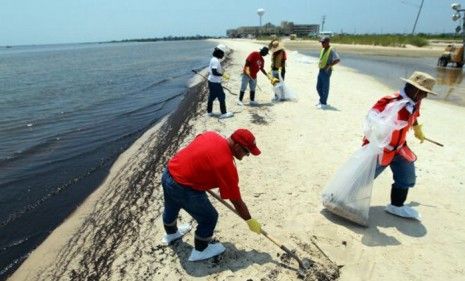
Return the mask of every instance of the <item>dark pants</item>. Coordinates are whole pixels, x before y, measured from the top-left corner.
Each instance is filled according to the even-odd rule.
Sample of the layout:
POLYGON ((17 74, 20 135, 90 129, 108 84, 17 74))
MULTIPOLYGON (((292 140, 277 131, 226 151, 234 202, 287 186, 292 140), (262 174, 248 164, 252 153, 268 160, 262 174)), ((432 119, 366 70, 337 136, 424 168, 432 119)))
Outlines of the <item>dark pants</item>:
POLYGON ((183 186, 174 181, 167 169, 165 169, 162 178, 162 183, 164 195, 164 200, 163 223, 167 226, 175 225, 180 209, 182 208, 196 220, 198 225, 195 234, 197 238, 206 241, 210 240, 212 236, 218 220, 218 213, 209 200, 205 191, 198 191, 186 186, 183 186))
MULTIPOLYGON (((405 158, 398 154, 396 154, 392 161, 389 165, 392 171, 394 183, 393 184, 393 188, 406 189, 414 186, 416 182, 416 178, 414 162, 407 161, 405 158)), ((384 171, 387 166, 382 166, 378 164, 375 171, 375 178, 384 171)))
POLYGON ((319 101, 320 104, 325 105, 327 104, 327 100, 329 95, 330 79, 331 74, 331 70, 325 71, 327 70, 320 69, 317 80, 317 84, 316 88, 320 98, 319 101))
POLYGON ((207 112, 210 113, 212 112, 213 102, 217 97, 220 103, 220 109, 222 114, 224 114, 228 111, 226 109, 225 98, 225 94, 222 87, 221 83, 214 83, 209 81, 208 83, 209 91, 209 95, 207 105, 207 112))

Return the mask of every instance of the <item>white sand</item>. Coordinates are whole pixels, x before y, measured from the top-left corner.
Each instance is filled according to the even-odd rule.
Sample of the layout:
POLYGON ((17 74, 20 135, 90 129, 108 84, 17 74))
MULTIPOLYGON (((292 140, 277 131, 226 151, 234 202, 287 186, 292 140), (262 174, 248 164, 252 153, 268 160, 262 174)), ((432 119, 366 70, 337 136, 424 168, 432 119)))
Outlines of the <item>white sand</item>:
MULTIPOLYGON (((248 127, 256 136, 262 155, 237 161, 243 198, 253 215, 270 234, 291 249, 296 249, 299 256, 312 259, 328 267, 328 261, 315 250, 312 240, 338 265, 343 265, 340 280, 462 280, 465 273, 465 229, 463 217, 465 210, 465 188, 464 133, 465 110, 461 107, 429 100, 424 100, 420 119, 426 136, 445 144, 442 148, 430 143, 419 144, 412 134, 408 142, 418 156, 417 166, 417 186, 410 191, 407 201, 423 215, 422 223, 391 216, 383 211, 388 202, 392 175, 388 168, 375 182, 368 228, 363 228, 323 211, 320 201, 320 194, 339 166, 360 146, 362 137, 362 122, 367 111, 377 99, 394 91, 371 78, 343 66, 344 62, 336 66, 332 76, 329 102, 336 110, 319 110, 315 108, 317 67, 315 59, 289 52, 286 84, 298 94, 299 101, 271 104, 272 87, 262 74, 258 74, 259 87, 256 99, 261 105, 257 107, 235 105, 236 96, 227 95, 228 110, 235 113, 235 117, 224 120, 203 116, 193 121, 194 126, 191 136, 204 130, 216 130, 227 136, 238 127, 248 127)), ((162 247, 159 242, 163 234, 160 215, 160 194, 155 194, 150 209, 140 215, 141 221, 134 240, 123 243, 113 250, 115 258, 108 272, 100 272, 102 280, 296 280, 297 262, 280 260, 281 250, 264 237, 250 232, 244 222, 219 203, 215 202, 220 215, 215 237, 228 248, 219 260, 191 263, 186 261, 193 243, 193 232, 189 233, 182 242, 173 247, 162 247)), ((14 274, 10 280, 32 280, 52 276, 71 281, 71 271, 83 272, 79 256, 88 249, 103 247, 93 244, 92 239, 73 241, 73 246, 63 247, 72 232, 88 230, 79 227, 86 217, 92 217, 93 207, 106 196, 114 196, 116 192, 110 192, 112 186, 108 185, 92 197, 45 241, 14 274)), ((238 93, 240 82, 240 73, 245 56, 260 47, 246 40, 225 40, 221 42, 234 49, 232 65, 226 68, 232 79, 224 85, 238 93)), ((153 180, 154 187, 158 188, 159 174, 153 180)), ((183 213, 182 220, 190 220, 189 216, 183 213)), ((213 110, 220 111, 217 101, 213 110)), ((265 61, 269 68, 269 56, 265 61)), ((128 233, 128 237, 134 237, 134 233, 128 233)))

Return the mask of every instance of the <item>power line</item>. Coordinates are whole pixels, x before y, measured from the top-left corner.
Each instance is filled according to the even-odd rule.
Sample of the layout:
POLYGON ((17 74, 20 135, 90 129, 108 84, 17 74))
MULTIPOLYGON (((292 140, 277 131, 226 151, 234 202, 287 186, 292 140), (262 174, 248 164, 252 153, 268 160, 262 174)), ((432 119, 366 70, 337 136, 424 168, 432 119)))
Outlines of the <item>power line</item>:
POLYGON ((420 13, 424 2, 424 0, 422 0, 420 5, 419 8, 415 22, 413 27, 412 34, 413 36, 415 31, 415 30, 417 23, 417 22, 419 18, 420 13))

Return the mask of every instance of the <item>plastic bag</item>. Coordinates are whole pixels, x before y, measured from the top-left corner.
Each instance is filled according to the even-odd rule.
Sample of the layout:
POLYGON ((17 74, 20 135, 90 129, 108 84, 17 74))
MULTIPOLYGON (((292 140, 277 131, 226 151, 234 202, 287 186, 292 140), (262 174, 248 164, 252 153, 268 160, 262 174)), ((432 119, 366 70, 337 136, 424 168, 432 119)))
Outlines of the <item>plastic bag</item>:
POLYGON ((297 100, 297 96, 293 93, 285 83, 280 73, 279 74, 279 81, 281 81, 273 86, 274 98, 271 100, 275 102, 278 101, 286 101, 293 100, 293 101, 297 100))
POLYGON ((369 212, 373 182, 378 159, 382 153, 385 146, 389 143, 393 130, 399 130, 407 125, 406 121, 397 120, 398 111, 406 104, 406 100, 402 100, 389 103, 383 112, 379 113, 373 110, 369 112, 365 121, 364 128, 365 136, 370 142, 359 149, 339 168, 334 177, 326 187, 322 195, 322 203, 329 211, 337 215, 364 226, 368 226, 369 212))

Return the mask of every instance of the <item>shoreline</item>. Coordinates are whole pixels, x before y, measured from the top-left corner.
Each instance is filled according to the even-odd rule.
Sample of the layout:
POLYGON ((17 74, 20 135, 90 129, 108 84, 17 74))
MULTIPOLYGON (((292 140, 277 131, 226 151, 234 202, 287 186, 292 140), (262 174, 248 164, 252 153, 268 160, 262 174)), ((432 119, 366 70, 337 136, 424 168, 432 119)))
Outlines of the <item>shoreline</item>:
MULTIPOLYGON (((457 245, 465 244, 465 228, 460 224, 465 208, 462 203, 465 178, 462 172, 465 168, 463 147, 465 142, 460 129, 465 118, 465 109, 429 100, 424 101, 421 117, 426 135, 446 145, 442 149, 427 143, 420 144, 409 134, 409 144, 419 157, 417 164, 418 186, 413 189, 407 201, 417 207, 425 219, 420 223, 408 221, 387 214, 382 210, 388 199, 391 180, 389 171, 384 172, 375 182, 370 212, 369 228, 361 228, 330 214, 321 207, 320 194, 337 169, 361 145, 363 117, 375 101, 383 95, 391 95, 391 90, 374 79, 343 66, 335 66, 329 100, 334 110, 319 110, 314 107, 317 97, 314 89, 317 73, 316 60, 293 52, 290 56, 286 83, 298 96, 298 102, 271 103, 272 87, 262 74, 258 74, 257 106, 235 106, 236 96, 226 93, 227 109, 235 113, 235 117, 222 120, 205 116, 205 94, 197 97, 199 101, 192 110, 196 112, 190 122, 178 124, 185 137, 167 149, 155 146, 156 140, 149 138, 147 145, 133 145, 138 153, 128 149, 128 156, 136 154, 141 160, 154 150, 163 151, 163 157, 168 157, 197 134, 205 130, 215 130, 227 136, 238 127, 251 128, 263 155, 237 161, 242 196, 250 208, 251 214, 261 222, 266 230, 288 247, 296 250, 299 257, 313 259, 318 266, 313 273, 329 273, 335 265, 342 266, 340 280, 364 279, 369 280, 460 280, 465 270, 465 266, 460 263, 465 257, 457 245), (315 247, 315 243, 330 258, 329 262, 315 247)), ((141 177, 146 195, 142 201, 136 200, 117 201, 123 191, 129 192, 124 177, 137 173, 138 161, 129 161, 122 156, 119 162, 127 174, 119 174, 121 186, 106 182, 105 195, 98 200, 93 196, 61 226, 54 231, 31 255, 13 275, 10 280, 35 280, 48 275, 61 280, 71 280, 73 276, 111 280, 171 279, 244 280, 251 277, 274 280, 296 280, 295 261, 286 260, 281 250, 258 235, 252 234, 244 223, 219 203, 211 200, 221 216, 214 236, 228 248, 219 260, 192 263, 186 262, 194 241, 192 232, 172 247, 162 247, 159 242, 164 233, 160 219, 159 168, 148 169, 153 172, 141 177), (127 210, 134 219, 114 235, 124 234, 120 244, 111 243, 112 236, 101 236, 103 243, 96 243, 92 235, 101 231, 108 214, 105 203, 125 203, 121 214, 114 214, 123 219, 127 210), (111 253, 111 259, 101 259, 103 253, 111 253), (72 248, 59 248, 60 241, 72 248), (141 204, 149 206, 140 209, 141 204)), ((241 69, 245 56, 261 46, 246 40, 214 40, 233 48, 231 64, 224 69, 232 75, 225 87, 239 90, 241 69)), ((191 222, 191 217, 182 212, 180 221, 191 222)), ((265 65, 269 66, 269 57, 265 57, 265 65)), ((218 111, 218 103, 214 102, 214 111, 218 111)))
MULTIPOLYGON (((418 47, 410 45, 403 47, 388 47, 371 45, 353 44, 347 44, 331 43, 338 51, 355 54, 373 55, 394 56, 417 57, 432 57, 439 58, 443 51, 445 46, 438 44, 432 46, 418 47)), ((322 44, 315 40, 302 41, 296 40, 284 40, 284 46, 287 48, 298 48, 306 47, 313 50, 319 50, 322 44)))

